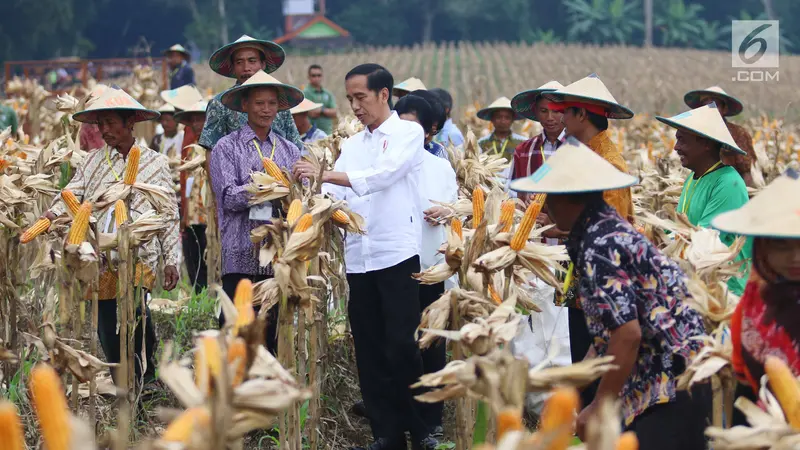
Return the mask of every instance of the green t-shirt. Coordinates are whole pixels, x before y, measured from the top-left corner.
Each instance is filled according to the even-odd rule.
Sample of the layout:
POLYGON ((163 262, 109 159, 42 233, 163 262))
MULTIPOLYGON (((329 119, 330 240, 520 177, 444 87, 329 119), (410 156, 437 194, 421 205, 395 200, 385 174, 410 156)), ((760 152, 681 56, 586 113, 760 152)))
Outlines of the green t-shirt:
MULTIPOLYGON (((329 91, 323 88, 321 90, 317 90, 312 86, 308 85, 304 90, 305 99, 306 98, 313 102, 322 104, 325 109, 336 109, 336 103, 334 95, 329 91)), ((329 135, 333 133, 333 119, 325 116, 322 116, 310 119, 313 125, 322 130, 329 135)))
POLYGON ((6 128, 11 127, 12 136, 13 135, 15 139, 16 137, 18 126, 18 119, 16 113, 13 108, 5 105, 0 105, 0 132, 4 131, 6 128))
MULTIPOLYGON (((693 171, 684 184, 678 204, 678 211, 687 215, 689 222, 696 226, 709 228, 712 220, 719 214, 740 208, 749 200, 747 189, 743 179, 733 167, 724 166, 696 180, 693 171)), ((747 260, 741 277, 732 277, 728 283, 729 289, 737 295, 742 295, 749 274, 752 251, 752 240, 748 239, 745 245, 735 261, 747 260)), ((730 247, 738 236, 728 233, 720 233, 721 241, 730 247)))

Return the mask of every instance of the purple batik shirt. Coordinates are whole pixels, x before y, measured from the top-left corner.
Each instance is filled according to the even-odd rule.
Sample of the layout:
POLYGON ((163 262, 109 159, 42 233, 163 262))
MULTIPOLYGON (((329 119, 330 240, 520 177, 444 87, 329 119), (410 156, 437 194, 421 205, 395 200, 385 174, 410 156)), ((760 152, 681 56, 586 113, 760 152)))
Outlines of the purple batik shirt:
MULTIPOLYGON (((211 184, 217 201, 217 214, 221 237, 222 274, 237 273, 252 275, 272 275, 272 267, 259 268, 258 257, 258 247, 250 241, 250 231, 266 222, 249 220, 250 208, 248 201, 252 195, 244 189, 251 181, 251 173, 264 170, 255 142, 259 138, 248 124, 220 139, 211 153, 210 166, 211 184)), ((270 157, 274 143, 275 147, 273 159, 279 167, 289 171, 300 158, 300 152, 296 146, 282 137, 271 129, 266 141, 258 141, 262 154, 266 157, 270 157)))

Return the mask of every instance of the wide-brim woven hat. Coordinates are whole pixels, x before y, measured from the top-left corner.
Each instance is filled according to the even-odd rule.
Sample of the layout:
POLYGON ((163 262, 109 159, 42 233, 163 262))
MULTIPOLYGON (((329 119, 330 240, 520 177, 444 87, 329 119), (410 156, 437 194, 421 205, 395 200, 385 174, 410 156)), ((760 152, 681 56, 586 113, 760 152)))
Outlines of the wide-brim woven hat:
POLYGON ((552 194, 573 194, 611 190, 629 187, 638 183, 637 178, 619 170, 595 152, 575 138, 570 136, 559 148, 538 170, 528 177, 515 180, 511 182, 510 187, 513 191, 552 194))
POLYGON ((179 53, 183 55, 187 60, 187 61, 191 59, 191 53, 184 47, 180 44, 176 44, 167 49, 165 50, 164 50, 163 54, 167 54, 173 52, 179 53))
POLYGON ((634 112, 628 108, 620 104, 616 100, 598 76, 594 73, 559 90, 542 93, 544 97, 551 101, 550 108, 554 110, 562 111, 570 106, 585 107, 595 114, 599 114, 611 119, 629 119, 634 116, 634 112))
POLYGON ((800 196, 797 195, 800 190, 800 182, 797 171, 790 170, 785 174, 777 178, 749 201, 741 208, 718 215, 711 223, 712 227, 724 232, 747 236, 774 238, 787 238, 800 239, 800 196))
POLYGON ((406 94, 416 90, 428 90, 424 84, 420 79, 415 77, 411 77, 393 86, 392 93, 395 96, 406 94))
POLYGON ((508 110, 512 112, 513 116, 513 120, 520 120, 524 118, 514 110, 511 104, 511 100, 506 97, 500 97, 493 102, 488 106, 478 111, 476 115, 479 118, 483 120, 490 121, 493 113, 498 110, 508 110))
POLYGON ((173 114, 176 112, 176 108, 172 105, 168 103, 165 103, 156 110, 163 115, 164 114, 173 114))
POLYGON ((524 91, 517 94, 511 99, 511 105, 515 112, 526 118, 534 121, 538 121, 535 114, 536 104, 541 95, 545 92, 554 92, 565 87, 557 81, 551 81, 535 89, 524 91))
POLYGON ((162 100, 179 110, 187 109, 203 99, 202 93, 193 85, 185 85, 178 88, 170 90, 161 91, 160 96, 162 100))
POLYGON ((73 119, 79 122, 96 124, 98 121, 98 114, 103 112, 116 111, 126 111, 133 112, 135 122, 142 122, 156 119, 160 116, 159 112, 152 110, 146 108, 123 90, 118 88, 109 87, 96 99, 88 103, 83 111, 73 114, 73 119))
POLYGON ((704 97, 709 97, 718 103, 722 102, 727 106, 725 116, 735 116, 739 114, 743 111, 743 105, 741 101, 727 93, 720 86, 713 86, 708 88, 700 90, 694 90, 685 94, 684 99, 686 105, 693 109, 702 106, 704 97))
POLYGON ((320 103, 316 103, 306 98, 304 98, 302 102, 290 110, 291 115, 304 113, 318 109, 323 107, 324 105, 320 103))
POLYGON ((279 45, 271 41, 258 39, 243 34, 239 39, 222 47, 213 53, 209 61, 209 65, 214 72, 229 78, 236 78, 233 69, 232 57, 234 52, 243 48, 252 48, 258 50, 264 55, 266 63, 265 72, 270 73, 274 72, 282 65, 285 60, 286 55, 284 49, 279 45))
POLYGON ((684 130, 719 143, 724 148, 741 154, 746 155, 746 152, 739 148, 730 133, 715 103, 711 103, 674 116, 669 118, 656 116, 656 119, 674 128, 684 130))
POLYGON ((175 120, 180 123, 185 125, 189 125, 188 121, 192 114, 196 114, 200 113, 205 114, 206 110, 207 110, 208 102, 203 99, 190 107, 175 114, 175 120))
POLYGON ((235 86, 224 93, 221 98, 221 102, 230 109, 243 112, 242 105, 242 101, 243 93, 250 89, 262 87, 270 87, 276 89, 278 93, 279 111, 288 110, 300 104, 304 98, 302 91, 295 87, 283 83, 265 72, 261 71, 252 76, 242 84, 235 86))

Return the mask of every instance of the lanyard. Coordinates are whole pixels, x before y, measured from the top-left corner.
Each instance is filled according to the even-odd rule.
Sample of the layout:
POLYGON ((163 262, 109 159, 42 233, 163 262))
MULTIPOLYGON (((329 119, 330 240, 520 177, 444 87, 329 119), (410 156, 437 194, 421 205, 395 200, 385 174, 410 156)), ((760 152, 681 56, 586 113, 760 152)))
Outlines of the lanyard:
MULTIPOLYGON (((541 156, 542 162, 543 165, 546 161, 546 157, 543 149, 547 139, 545 135, 543 135, 542 140, 542 141, 539 148, 541 156)), ((527 169, 526 176, 530 176, 531 174, 531 168, 532 160, 533 158, 529 154, 528 161, 528 165, 527 169)), ((557 145, 559 144, 554 144, 557 145)))
POLYGON ((113 165, 110 159, 110 152, 108 148, 106 150, 106 160, 109 167, 113 175, 117 181, 120 181, 120 178, 116 171, 114 170, 113 165))
POLYGON ((496 140, 493 140, 493 150, 495 155, 502 154, 506 153, 505 152, 506 147, 510 139, 510 136, 504 140, 500 153, 497 152, 496 140))
MULTIPOLYGON (((263 155, 259 144, 256 138, 254 138, 253 141, 255 147, 261 159, 263 160, 264 156, 263 155)), ((274 157, 276 146, 277 140, 273 138, 273 142, 271 154, 269 159, 274 159, 274 157)))
POLYGON ((683 207, 680 212, 683 214, 687 214, 690 206, 691 201, 694 195, 697 185, 703 177, 714 170, 722 164, 720 160, 710 168, 700 177, 692 184, 693 178, 694 177, 690 177, 687 183, 686 190, 684 197, 683 207))
POLYGON ((566 295, 568 291, 574 277, 574 262, 570 262, 567 275, 566 275, 562 289, 563 294, 566 295))

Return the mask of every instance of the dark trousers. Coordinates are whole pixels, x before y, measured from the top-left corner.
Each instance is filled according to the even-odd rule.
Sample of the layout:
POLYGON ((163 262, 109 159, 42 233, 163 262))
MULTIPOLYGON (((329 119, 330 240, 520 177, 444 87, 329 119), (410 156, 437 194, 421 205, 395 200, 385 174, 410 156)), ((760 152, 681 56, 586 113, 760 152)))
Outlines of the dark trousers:
MULTIPOLYGON (((144 382, 155 380, 155 360, 154 355, 156 340, 156 335, 149 308, 146 308, 146 320, 142 325, 141 302, 135 294, 135 301, 139 302, 135 312, 136 325, 134 333, 135 365, 134 369, 137 382, 141 379, 142 371, 141 355, 142 351, 142 338, 143 332, 145 339, 145 354, 147 366, 144 375, 144 382)), ((108 363, 121 363, 120 339, 117 330, 117 299, 98 301, 98 338, 108 363)), ((117 382, 115 371, 112 370, 113 379, 117 382)), ((144 290, 141 295, 145 295, 144 290)))
POLYGON ((650 450, 706 450, 705 428, 710 423, 712 411, 712 396, 710 384, 703 384, 694 386, 691 392, 679 391, 674 402, 654 406, 648 409, 628 426, 626 431, 634 431, 639 441, 639 448, 650 450))
MULTIPOLYGON (((268 351, 274 355, 277 355, 278 311, 280 305, 275 305, 267 314, 267 321, 265 333, 266 347, 268 351)), ((272 277, 264 275, 251 275, 247 274, 231 273, 222 276, 222 286, 225 293, 233 300, 237 285, 243 279, 248 279, 255 283, 272 277)), ((224 313, 220 312, 219 321, 220 328, 224 327, 225 321, 224 313)), ((260 309, 260 305, 254 307, 257 316, 260 309)))
MULTIPOLYGON (((573 363, 581 362, 585 357, 592 343, 592 339, 587 326, 585 316, 582 310, 577 308, 568 307, 568 321, 570 344, 571 356, 573 363)), ((598 380, 583 389, 580 394, 581 398, 582 407, 588 406, 594 399, 599 382, 598 380)))
POLYGON ((206 225, 193 225, 186 228, 183 234, 182 245, 183 243, 183 251, 189 277, 188 281, 194 288, 197 293, 201 292, 207 285, 207 270, 204 256, 206 248, 206 225))
MULTIPOLYGON (((423 367, 423 372, 427 374, 442 370, 446 364, 446 340, 440 339, 429 347, 421 352, 423 367)), ((444 282, 432 285, 419 285, 420 295, 420 311, 422 311, 441 297, 445 290, 444 282)), ((437 402, 435 403, 422 403, 423 417, 431 430, 442 425, 442 421, 444 402, 437 402)))
POLYGON ((420 270, 419 256, 414 256, 392 267, 360 274, 347 274, 350 291, 348 311, 354 343, 361 392, 369 417, 374 438, 404 439, 404 431, 410 431, 413 441, 419 442, 429 434, 420 403, 413 399, 415 393, 408 387, 417 381, 423 372, 422 355, 413 336, 420 321, 419 283, 410 277, 420 270))

